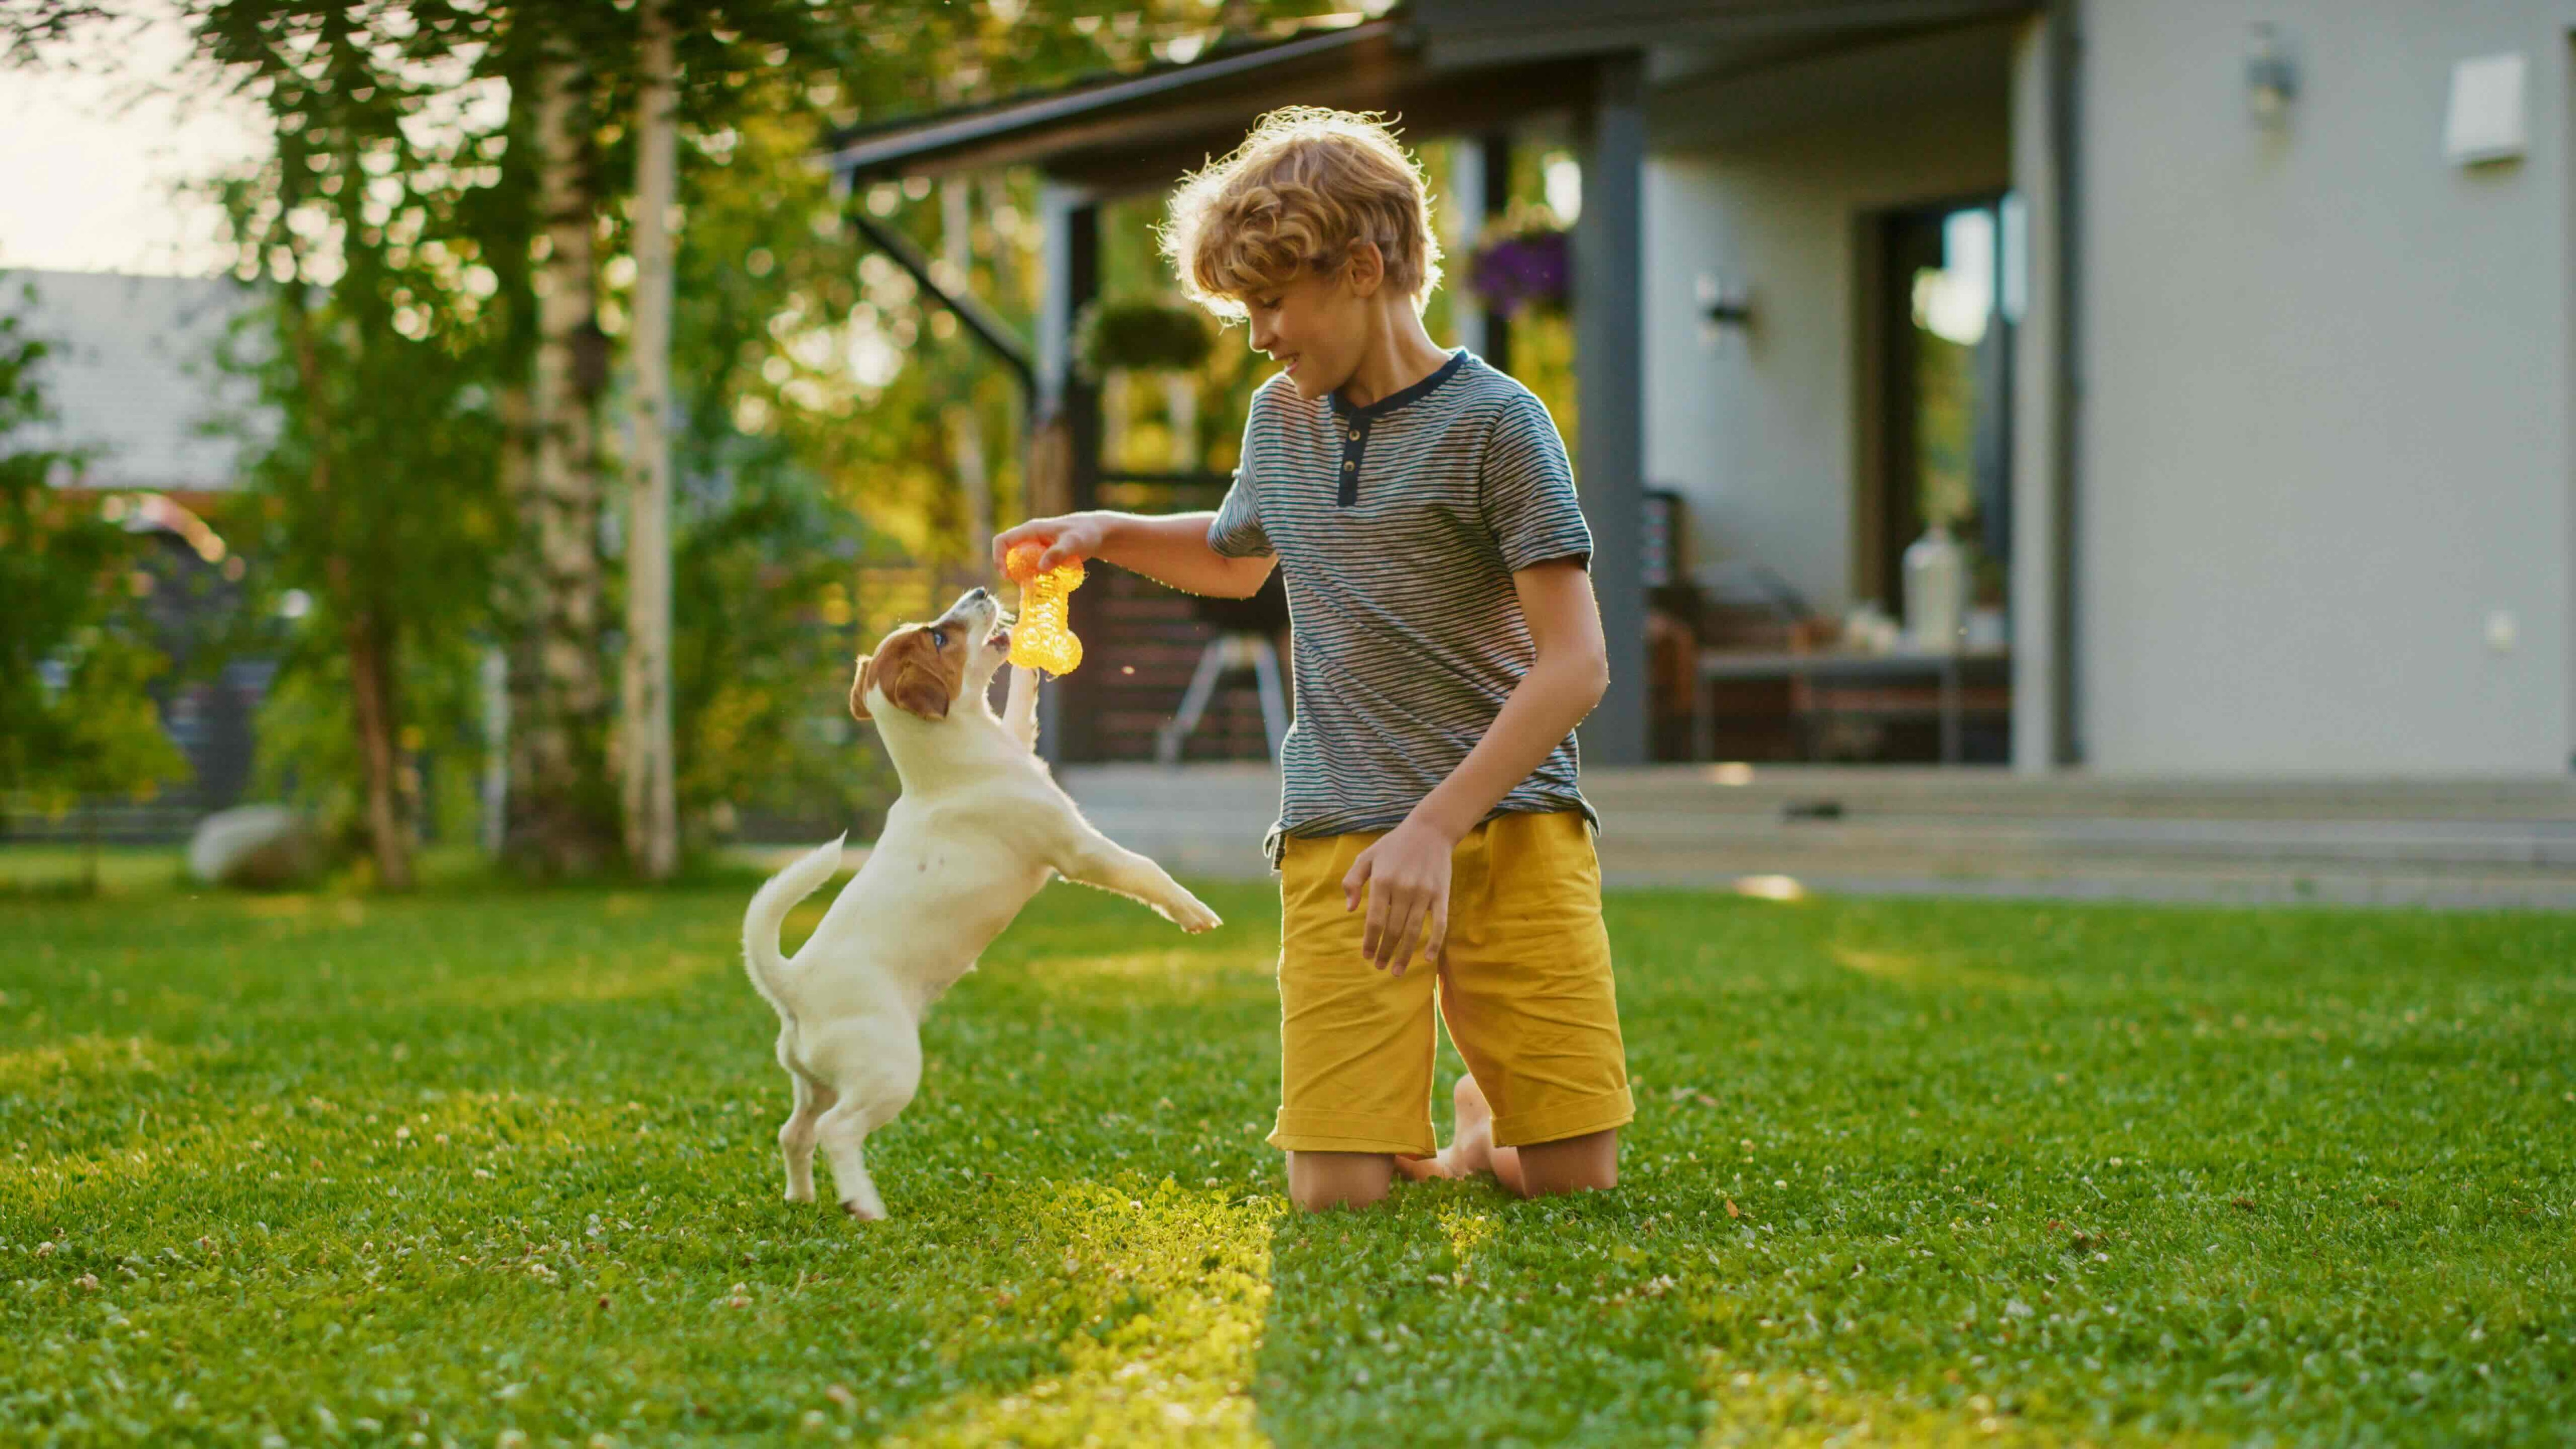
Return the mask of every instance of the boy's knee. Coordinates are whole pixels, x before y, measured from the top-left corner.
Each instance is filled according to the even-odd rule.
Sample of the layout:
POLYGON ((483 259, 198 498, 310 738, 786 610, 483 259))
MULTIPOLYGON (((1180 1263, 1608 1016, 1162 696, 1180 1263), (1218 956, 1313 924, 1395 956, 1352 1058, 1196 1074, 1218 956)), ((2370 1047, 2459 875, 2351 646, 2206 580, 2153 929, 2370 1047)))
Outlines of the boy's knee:
POLYGON ((1572 1139, 1523 1147, 1519 1152, 1523 1196, 1537 1197, 1613 1189, 1618 1185, 1617 1130, 1613 1129, 1572 1139))
POLYGON ((1383 1200, 1392 1188, 1393 1159, 1379 1154, 1291 1152, 1288 1162, 1289 1196, 1296 1207, 1305 1212, 1320 1212, 1336 1208, 1364 1209, 1383 1200))

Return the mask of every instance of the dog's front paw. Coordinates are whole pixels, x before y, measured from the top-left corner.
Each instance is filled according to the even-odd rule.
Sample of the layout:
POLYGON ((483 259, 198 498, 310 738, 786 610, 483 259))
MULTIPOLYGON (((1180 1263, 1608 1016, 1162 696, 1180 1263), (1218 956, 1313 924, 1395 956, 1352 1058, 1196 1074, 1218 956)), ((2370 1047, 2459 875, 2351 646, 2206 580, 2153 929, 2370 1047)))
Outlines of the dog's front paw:
POLYGON ((1193 896, 1185 896, 1182 901, 1166 914, 1186 932, 1193 935, 1207 933, 1222 925, 1222 920, 1208 907, 1193 896))

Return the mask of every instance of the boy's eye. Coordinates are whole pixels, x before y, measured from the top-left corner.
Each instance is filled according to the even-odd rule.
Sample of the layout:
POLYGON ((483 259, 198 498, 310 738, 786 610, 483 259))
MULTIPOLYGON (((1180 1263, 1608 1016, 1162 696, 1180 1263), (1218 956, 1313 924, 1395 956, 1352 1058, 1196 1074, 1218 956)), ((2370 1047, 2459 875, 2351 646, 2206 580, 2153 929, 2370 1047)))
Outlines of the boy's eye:
POLYGON ((1262 310, 1277 310, 1281 303, 1281 298, 1255 299, 1255 306, 1262 310))

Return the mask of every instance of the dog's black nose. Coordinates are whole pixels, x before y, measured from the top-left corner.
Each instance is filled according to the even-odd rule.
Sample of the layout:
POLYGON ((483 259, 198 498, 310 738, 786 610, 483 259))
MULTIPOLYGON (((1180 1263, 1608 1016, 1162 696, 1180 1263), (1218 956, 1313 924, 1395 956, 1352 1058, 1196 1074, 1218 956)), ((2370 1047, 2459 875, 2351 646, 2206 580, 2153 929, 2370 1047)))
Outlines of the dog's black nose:
POLYGON ((992 597, 988 589, 979 585, 970 591, 968 597, 973 599, 982 600, 992 597))

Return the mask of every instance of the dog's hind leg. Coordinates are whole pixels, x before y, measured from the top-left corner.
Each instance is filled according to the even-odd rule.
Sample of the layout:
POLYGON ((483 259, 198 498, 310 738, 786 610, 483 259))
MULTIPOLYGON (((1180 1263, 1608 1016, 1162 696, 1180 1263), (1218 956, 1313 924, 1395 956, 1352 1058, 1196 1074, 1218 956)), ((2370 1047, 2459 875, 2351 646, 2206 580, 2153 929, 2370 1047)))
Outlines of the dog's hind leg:
POLYGON ((891 1122, 912 1100, 920 1082, 921 1058, 919 1040, 909 1032, 888 1031, 838 1041, 831 1055, 856 1068, 839 1076, 831 1089, 839 1098, 816 1122, 816 1134, 831 1166, 841 1207, 851 1216, 866 1220, 884 1219, 887 1211, 864 1164, 864 1138, 891 1122))
POLYGON ((785 1172, 785 1200, 794 1203, 812 1202, 815 1197, 811 1166, 817 1141, 817 1123, 838 1098, 832 1090, 789 1065, 794 1097, 792 1115, 781 1125, 778 1136, 785 1172))
POLYGON ((822 1115, 817 1125, 821 1146, 829 1158, 841 1207, 846 1214, 864 1220, 882 1220, 888 1213, 864 1163, 863 1147, 866 1136, 892 1119, 902 1109, 903 1101, 881 1102, 845 1096, 839 1104, 822 1115))

